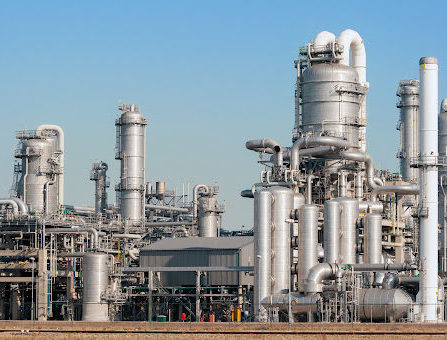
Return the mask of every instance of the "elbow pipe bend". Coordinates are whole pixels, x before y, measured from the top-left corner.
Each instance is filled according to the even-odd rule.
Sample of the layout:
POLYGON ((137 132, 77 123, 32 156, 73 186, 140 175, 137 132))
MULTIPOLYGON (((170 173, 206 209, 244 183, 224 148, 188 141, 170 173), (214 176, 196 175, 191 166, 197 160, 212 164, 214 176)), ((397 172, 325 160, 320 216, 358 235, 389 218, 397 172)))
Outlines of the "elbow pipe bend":
POLYGON ((404 195, 418 195, 419 193, 419 186, 416 184, 410 184, 406 185, 398 185, 382 186, 377 188, 372 191, 371 196, 371 201, 376 202, 379 194, 387 192, 399 194, 404 195))

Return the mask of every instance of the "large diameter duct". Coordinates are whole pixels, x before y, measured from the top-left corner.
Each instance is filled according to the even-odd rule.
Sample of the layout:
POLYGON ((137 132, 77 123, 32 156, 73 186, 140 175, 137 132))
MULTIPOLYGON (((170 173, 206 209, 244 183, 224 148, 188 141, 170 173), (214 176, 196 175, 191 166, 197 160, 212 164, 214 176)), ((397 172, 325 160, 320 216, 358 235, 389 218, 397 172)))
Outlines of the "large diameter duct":
MULTIPOLYGON (((359 33, 350 29, 347 29, 341 33, 337 39, 339 44, 343 46, 343 58, 341 62, 344 65, 350 65, 350 59, 352 59, 352 63, 351 65, 358 74, 359 83, 367 89, 369 85, 366 80, 366 52, 364 43, 359 33)), ((360 145, 360 150, 365 153, 367 144, 366 139, 366 96, 362 98, 362 99, 358 116, 360 125, 359 131, 360 145)), ((365 92, 362 94, 366 94, 366 90, 365 92)))
POLYGON ((132 223, 142 222, 144 215, 145 166, 145 142, 146 138, 145 131, 147 121, 140 112, 139 108, 134 104, 129 105, 123 104, 118 107, 123 112, 120 118, 117 119, 115 124, 117 133, 116 138, 117 141, 115 158, 121 161, 121 183, 116 187, 116 191, 120 192, 120 212, 122 217, 132 223))
POLYGON ((412 298, 404 291, 400 289, 390 289, 369 288, 365 289, 361 289, 359 296, 359 316, 361 320, 370 322, 373 321, 397 321, 402 318, 406 317, 409 313, 413 302, 412 298))
POLYGON ((299 219, 298 251, 298 282, 299 290, 303 291, 304 284, 310 269, 318 263, 318 255, 317 251, 318 241, 318 213, 319 215, 318 207, 314 205, 304 205, 299 208, 299 219))
POLYGON ((324 204, 324 231, 323 235, 324 249, 324 262, 329 263, 339 263, 340 231, 340 206, 338 201, 333 199, 334 200, 326 200, 324 204))
POLYGON ((420 263, 422 271, 420 293, 421 291, 422 312, 424 321, 432 322, 437 320, 438 268, 438 177, 437 159, 438 161, 438 121, 437 117, 438 105, 438 63, 436 57, 424 57, 420 59, 419 64, 421 86, 420 90, 421 112, 421 123, 420 130, 421 146, 420 150, 421 154, 420 163, 421 167, 420 196, 421 203, 420 218, 420 263))
MULTIPOLYGON (((440 244, 441 242, 440 257, 440 268, 442 273, 447 273, 447 243, 446 220, 446 200, 445 196, 447 193, 447 172, 445 168, 439 168, 439 180, 440 190, 438 195, 439 199, 438 212, 438 220, 441 230, 441 237, 440 244)), ((438 129, 439 127, 438 143, 439 157, 445 159, 447 156, 447 97, 442 100, 440 112, 438 119, 438 129)))
POLYGON ((400 168, 403 181, 418 183, 419 169, 411 167, 411 163, 415 161, 419 154, 419 148, 420 144, 419 137, 420 122, 419 105, 419 80, 409 80, 407 81, 400 81, 397 93, 399 99, 397 106, 400 110, 400 121, 398 127, 400 131, 401 140, 400 145, 401 149, 397 156, 400 158, 400 168))
POLYGON ((82 313, 82 321, 109 321, 108 308, 108 302, 103 298, 108 286, 108 255, 101 253, 91 253, 83 256, 83 263, 82 267, 83 277, 83 290, 82 313))
POLYGON ((107 175, 108 165, 102 161, 98 163, 93 163, 91 172, 90 179, 91 180, 95 181, 95 211, 98 213, 102 212, 107 209, 107 189, 109 186, 107 179, 107 175))
POLYGON ((290 252, 291 250, 291 231, 290 214, 293 207, 293 203, 294 195, 293 190, 285 187, 274 186, 269 189, 273 197, 273 200, 271 216, 273 226, 271 243, 273 256, 272 261, 272 272, 273 280, 271 292, 273 294, 281 294, 286 293, 290 290, 291 274, 290 252))
POLYGON ((259 190, 254 193, 254 252, 255 256, 254 260, 255 264, 254 269, 255 280, 254 289, 254 312, 256 321, 267 321, 267 314, 265 308, 261 305, 261 301, 269 296, 271 292, 271 218, 272 196, 269 190, 259 190))
POLYGON ((341 229, 340 248, 339 257, 340 263, 351 264, 356 264, 356 223, 359 216, 359 202, 357 199, 347 198, 338 198, 334 200, 339 201, 341 212, 340 221, 341 229))
POLYGON ((366 214, 365 217, 364 240, 365 240, 364 258, 364 262, 372 264, 382 263, 382 216, 379 214, 366 214))

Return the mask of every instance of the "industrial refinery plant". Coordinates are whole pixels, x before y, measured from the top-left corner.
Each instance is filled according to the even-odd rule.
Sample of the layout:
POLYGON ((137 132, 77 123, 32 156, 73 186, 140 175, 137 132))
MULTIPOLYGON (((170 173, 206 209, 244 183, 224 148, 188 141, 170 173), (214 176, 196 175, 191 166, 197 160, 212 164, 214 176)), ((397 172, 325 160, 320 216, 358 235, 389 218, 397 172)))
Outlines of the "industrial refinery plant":
POLYGON ((146 178, 146 131, 149 127, 146 113, 135 104, 119 105, 120 116, 116 121, 115 165, 102 162, 85 165, 87 174, 90 166, 91 191, 94 196, 94 207, 65 204, 63 183, 70 180, 64 173, 65 144, 63 127, 44 124, 34 130, 18 131, 11 192, 0 201, 0 320, 158 321, 225 322, 443 322, 445 318, 445 290, 447 271, 446 193, 447 189, 447 99, 438 104, 438 60, 434 57, 422 57, 419 62, 419 79, 402 80, 397 85, 397 106, 394 110, 401 141, 391 152, 397 151, 399 173, 378 169, 368 152, 366 99, 369 88, 364 41, 357 32, 347 29, 337 36, 324 30, 298 50, 296 65, 295 118, 290 145, 282 145, 271 138, 249 139, 244 147, 261 155, 259 183, 247 183, 240 194, 253 203, 253 231, 232 234, 222 232, 221 220, 226 208, 219 201, 219 186, 198 183, 180 195, 165 182, 146 178), (108 169, 120 165, 119 183, 115 186, 116 200, 112 203, 108 169))

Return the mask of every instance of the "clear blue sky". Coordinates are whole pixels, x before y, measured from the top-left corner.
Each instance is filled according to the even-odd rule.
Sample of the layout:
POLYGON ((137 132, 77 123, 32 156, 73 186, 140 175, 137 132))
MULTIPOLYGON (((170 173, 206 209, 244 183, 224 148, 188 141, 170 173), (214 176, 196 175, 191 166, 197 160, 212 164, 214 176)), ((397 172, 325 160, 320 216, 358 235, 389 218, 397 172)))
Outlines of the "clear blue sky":
MULTIPOLYGON (((0 84, 1 114, 0 191, 6 196, 12 180, 15 130, 32 129, 42 123, 58 124, 64 128, 66 136, 66 203, 93 204, 93 184, 88 180, 91 162, 102 160, 108 162, 112 186, 119 178, 119 163, 114 160, 115 126, 118 104, 122 101, 139 105, 148 119, 147 176, 150 181, 165 180, 169 189, 182 189, 182 183, 218 183, 221 188, 220 199, 227 203, 223 226, 252 225, 252 201, 239 198, 239 192, 258 180, 260 166, 256 164, 257 155, 244 149, 245 140, 261 137, 273 137, 285 145, 290 143, 294 112, 294 61, 298 49, 323 29, 338 34, 346 28, 358 30, 366 44, 370 90, 368 96, 368 131, 369 149, 378 167, 397 169, 398 134, 395 128, 398 117, 395 92, 399 80, 417 77, 419 56, 435 55, 440 59, 440 98, 446 95, 447 37, 445 23, 446 6, 444 1, 321 1, 48 1, 2 1, 0 27, 0 84)), ((112 187, 108 195, 114 200, 114 192, 112 187)))

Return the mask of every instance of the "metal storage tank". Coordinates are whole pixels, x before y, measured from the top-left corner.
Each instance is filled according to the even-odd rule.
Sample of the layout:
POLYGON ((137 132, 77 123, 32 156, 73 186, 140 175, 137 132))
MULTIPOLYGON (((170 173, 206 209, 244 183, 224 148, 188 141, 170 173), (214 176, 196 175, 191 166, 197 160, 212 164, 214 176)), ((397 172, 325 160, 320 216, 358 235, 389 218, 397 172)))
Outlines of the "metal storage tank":
POLYGON ((337 198, 333 200, 336 200, 340 205, 340 209, 341 213, 340 217, 341 235, 339 249, 339 263, 348 264, 356 264, 356 223, 359 216, 359 202, 357 199, 345 198, 337 198))
MULTIPOLYGON (((199 237, 177 238, 162 239, 140 250, 140 267, 203 267, 206 272, 206 267, 213 266, 254 266, 254 239, 250 236, 242 236, 238 237, 199 237)), ((229 285, 235 286, 240 285, 253 285, 253 276, 245 272, 210 272, 207 276, 207 280, 206 284, 214 286, 229 285)), ((194 272, 160 272, 160 282, 164 287, 192 286, 196 286, 196 278, 194 272)))
POLYGON ((18 197, 22 199, 28 206, 31 211, 42 213, 48 208, 47 214, 57 210, 59 205, 58 198, 58 189, 57 174, 62 171, 54 160, 56 149, 55 139, 49 133, 43 132, 39 135, 34 131, 19 131, 16 136, 20 141, 19 147, 15 152, 15 157, 21 159, 21 176, 18 183, 17 191, 18 197), (45 190, 48 189, 48 203, 45 199, 45 190))
POLYGON ((95 181, 95 212, 101 212, 107 209, 107 189, 110 185, 107 179, 107 175, 108 165, 102 161, 98 163, 93 163, 91 172, 90 179, 91 180, 95 181))
POLYGON ((143 222, 144 214, 145 167, 145 139, 146 141, 145 129, 147 121, 140 112, 139 107, 132 105, 123 104, 118 107, 123 113, 116 121, 116 153, 115 158, 121 160, 121 182, 116 186, 116 191, 120 192, 120 212, 122 217, 133 223, 143 222))
POLYGON ((106 300, 104 300, 104 294, 108 287, 108 255, 103 253, 90 253, 83 256, 82 272, 83 276, 83 289, 82 312, 82 321, 109 321, 108 310, 108 304, 106 300))
POLYGON ((417 182, 419 175, 419 169, 415 168, 411 168, 411 164, 419 155, 419 147, 420 143, 419 136, 420 114, 419 109, 419 80, 404 80, 399 82, 399 87, 397 91, 397 95, 399 99, 396 106, 400 109, 400 120, 396 128, 400 130, 401 140, 401 149, 398 153, 398 158, 400 158, 400 168, 403 180, 410 182, 417 182))
POLYGON ((334 136, 348 140, 356 148, 360 148, 360 127, 367 123, 360 120, 360 107, 366 93, 367 89, 360 84, 357 71, 352 67, 340 64, 330 63, 322 63, 320 64, 314 64, 303 72, 300 83, 301 93, 301 105, 302 111, 301 120, 301 129, 303 133, 317 136, 322 135, 334 136))

